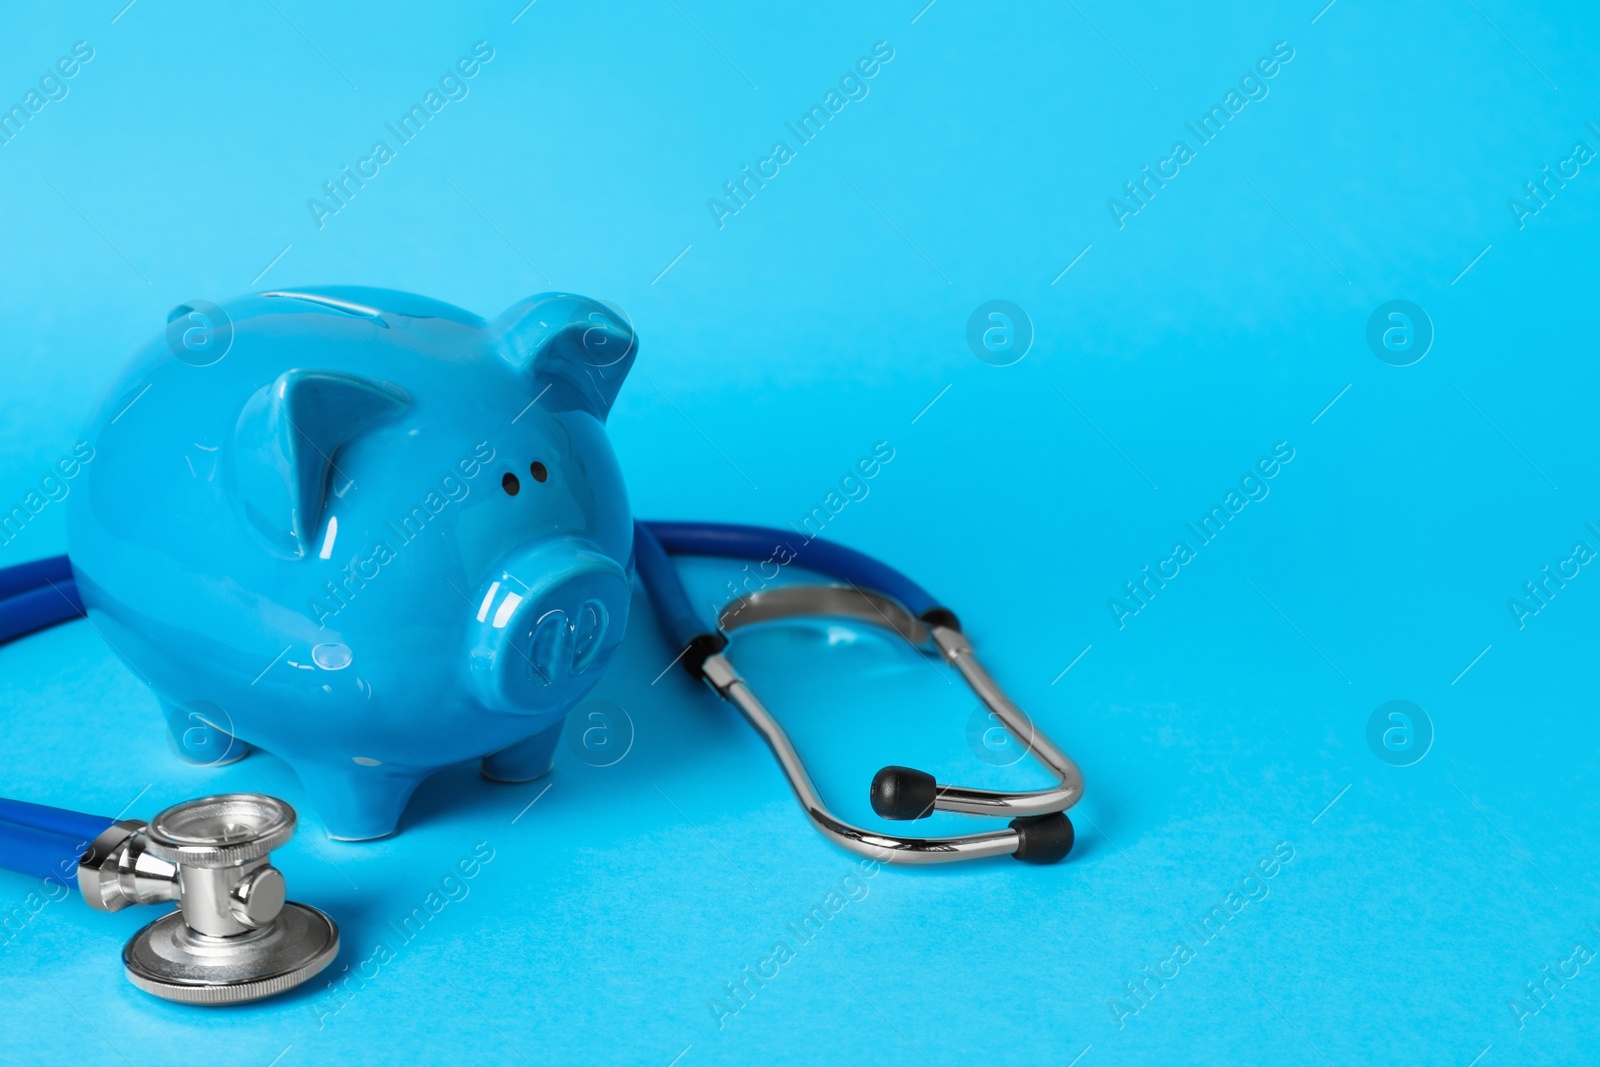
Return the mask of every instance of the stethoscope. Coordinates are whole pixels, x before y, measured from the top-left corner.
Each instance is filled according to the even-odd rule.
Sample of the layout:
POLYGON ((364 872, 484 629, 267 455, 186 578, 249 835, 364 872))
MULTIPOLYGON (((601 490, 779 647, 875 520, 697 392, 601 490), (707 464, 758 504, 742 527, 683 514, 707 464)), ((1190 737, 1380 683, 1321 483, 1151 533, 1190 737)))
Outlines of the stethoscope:
POLYGON ((903 574, 872 558, 838 544, 812 539, 795 548, 793 532, 751 526, 669 522, 635 523, 635 563, 653 606, 691 674, 706 681, 722 698, 735 704, 771 748, 806 813, 823 834, 841 847, 886 862, 935 863, 1009 854, 1028 863, 1054 863, 1068 855, 1075 835, 1064 812, 1082 796, 1082 776, 1074 762, 1037 729, 980 664, 955 615, 903 574), (727 656, 731 635, 749 626, 782 619, 820 616, 845 617, 892 631, 920 651, 935 652, 956 669, 984 704, 1060 781, 1055 788, 1033 792, 1000 792, 940 784, 926 772, 892 765, 877 772, 871 784, 870 802, 877 815, 890 820, 916 820, 940 811, 1013 818, 1007 829, 939 839, 885 834, 852 825, 833 814, 824 803, 786 732, 760 701, 727 656), (791 546, 792 563, 835 579, 839 585, 784 585, 744 595, 722 608, 715 626, 708 628, 695 612, 669 555, 700 555, 766 561, 779 546, 791 546))
MULTIPOLYGON (((869 556, 834 543, 771 528, 703 523, 635 522, 634 553, 636 570, 684 668, 738 708, 770 747, 806 814, 825 837, 847 850, 882 862, 924 864, 1006 855, 1033 864, 1057 863, 1070 852, 1075 832, 1065 812, 1081 798, 1081 771, 1010 699, 982 666, 954 614, 906 576, 869 556), (884 819, 913 822, 939 811, 1011 818, 1005 829, 939 838, 887 834, 850 824, 828 809, 788 735, 734 666, 728 654, 733 635, 763 623, 808 617, 850 619, 896 633, 915 649, 951 664, 1010 735, 1058 778, 1057 787, 1031 792, 1002 792, 942 784, 924 771, 889 765, 873 776, 871 808, 884 819), (838 584, 774 584, 736 598, 709 624, 693 609, 672 555, 714 556, 801 566, 838 584)), ((174 910, 134 934, 122 953, 127 977, 140 989, 164 999, 195 1004, 238 1004, 288 991, 315 976, 337 956, 340 938, 334 921, 313 907, 287 901, 283 875, 270 863, 270 853, 291 838, 297 821, 293 808, 279 799, 257 794, 226 794, 174 804, 145 824, 0 799, 0 867, 79 887, 90 906, 111 912, 133 904, 177 904, 174 910)), ((0 643, 85 614, 66 556, 0 569, 0 643)))

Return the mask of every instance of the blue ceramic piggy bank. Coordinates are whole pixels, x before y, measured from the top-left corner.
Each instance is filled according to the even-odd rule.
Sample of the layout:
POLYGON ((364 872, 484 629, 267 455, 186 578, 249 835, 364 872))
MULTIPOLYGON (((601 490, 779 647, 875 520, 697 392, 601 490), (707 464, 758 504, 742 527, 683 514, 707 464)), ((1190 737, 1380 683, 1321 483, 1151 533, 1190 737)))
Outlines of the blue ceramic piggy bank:
POLYGON ((445 765, 479 757, 488 778, 521 781, 548 773, 566 712, 595 685, 624 635, 630 599, 631 515, 604 422, 636 352, 632 327, 605 305, 562 293, 529 298, 491 322, 444 303, 397 292, 357 288, 319 288, 249 295, 220 307, 202 301, 173 310, 167 330, 127 367, 88 426, 95 457, 69 507, 70 556, 91 621, 111 646, 155 690, 179 753, 197 763, 228 763, 260 745, 292 765, 335 838, 364 839, 392 834, 417 783, 445 765))

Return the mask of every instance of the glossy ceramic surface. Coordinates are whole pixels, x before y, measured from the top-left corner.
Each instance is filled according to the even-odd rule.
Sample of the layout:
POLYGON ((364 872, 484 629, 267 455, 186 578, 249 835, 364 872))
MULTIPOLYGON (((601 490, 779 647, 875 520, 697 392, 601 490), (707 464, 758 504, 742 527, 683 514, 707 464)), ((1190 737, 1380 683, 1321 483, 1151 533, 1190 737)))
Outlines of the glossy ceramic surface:
POLYGON ((415 785, 441 766, 480 756, 491 778, 522 781, 546 773, 564 714, 593 687, 623 637, 629 609, 630 511, 603 422, 637 351, 633 332, 620 313, 585 298, 551 293, 522 301, 491 322, 447 304, 389 290, 317 288, 256 294, 219 306, 199 302, 173 309, 166 331, 138 354, 107 393, 84 435, 96 451, 71 502, 68 537, 77 580, 95 628, 158 694, 179 756, 196 763, 231 763, 257 744, 293 765, 335 837, 359 840, 393 833, 415 785))

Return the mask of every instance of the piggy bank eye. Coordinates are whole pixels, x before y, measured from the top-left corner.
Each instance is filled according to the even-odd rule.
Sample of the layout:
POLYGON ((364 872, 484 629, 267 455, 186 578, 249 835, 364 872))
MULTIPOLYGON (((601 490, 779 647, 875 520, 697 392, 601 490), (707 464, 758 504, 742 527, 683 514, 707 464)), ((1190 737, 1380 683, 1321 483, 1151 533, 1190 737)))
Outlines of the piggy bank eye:
POLYGON ((535 480, 540 483, 545 482, 548 476, 548 472, 546 467, 542 462, 534 461, 530 467, 530 472, 535 480))
POLYGON ((507 494, 513 496, 517 495, 520 490, 520 482, 514 473, 506 472, 502 479, 502 486, 507 494))

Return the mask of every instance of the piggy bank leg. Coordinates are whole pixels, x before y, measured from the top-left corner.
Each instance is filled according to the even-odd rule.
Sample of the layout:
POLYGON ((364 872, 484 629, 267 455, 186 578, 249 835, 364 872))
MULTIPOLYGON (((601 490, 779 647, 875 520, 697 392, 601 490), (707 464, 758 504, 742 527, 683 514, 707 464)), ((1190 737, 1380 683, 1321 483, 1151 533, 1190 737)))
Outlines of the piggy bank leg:
POLYGON ((187 763, 200 766, 219 766, 236 762, 249 753, 250 747, 227 732, 220 724, 231 724, 231 720, 221 708, 207 701, 192 701, 178 706, 163 699, 159 701, 166 723, 170 742, 177 755, 187 763))
POLYGON ((386 837, 396 831, 403 812, 416 788, 433 769, 404 768, 372 762, 361 764, 353 762, 347 765, 299 765, 294 768, 305 787, 313 808, 322 816, 330 837, 337 840, 355 841, 386 837))
POLYGON ((563 731, 564 723, 563 718, 539 733, 483 758, 480 771, 484 777, 494 781, 515 783, 530 781, 550 773, 553 768, 553 754, 563 731))

